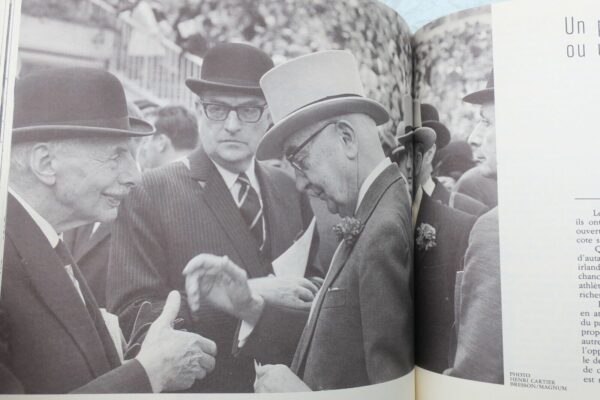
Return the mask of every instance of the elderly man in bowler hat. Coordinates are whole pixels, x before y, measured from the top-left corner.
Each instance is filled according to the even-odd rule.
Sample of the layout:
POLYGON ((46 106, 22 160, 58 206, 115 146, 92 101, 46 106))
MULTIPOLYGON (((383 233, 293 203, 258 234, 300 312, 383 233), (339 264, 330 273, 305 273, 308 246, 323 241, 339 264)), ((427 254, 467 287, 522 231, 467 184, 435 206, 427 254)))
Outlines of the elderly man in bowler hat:
MULTIPOLYGON (((113 237, 107 294, 110 309, 119 315, 127 332, 143 301, 150 301, 156 314, 162 309, 164 294, 173 289, 184 291, 183 269, 190 260, 201 252, 228 257, 247 272, 252 287, 268 306, 281 305, 285 311, 272 321, 264 319, 243 322, 206 303, 192 314, 186 307, 181 314, 187 328, 214 340, 220 350, 213 373, 193 387, 191 391, 212 392, 250 392, 255 378, 254 362, 289 364, 320 282, 302 277, 275 277, 271 263, 293 244, 296 237, 308 227, 313 217, 307 196, 297 192, 292 179, 280 169, 255 160, 256 147, 271 122, 267 105, 259 83, 260 77, 274 66, 270 57, 259 49, 244 44, 224 43, 213 47, 205 56, 200 79, 187 79, 186 84, 197 96, 197 111, 200 134, 200 148, 183 160, 145 173, 141 183, 122 204, 113 237), (261 347, 261 351, 253 352, 254 347, 261 347), (264 349, 259 345, 270 344, 264 349)), ((310 264, 305 275, 311 277, 321 273, 310 264)))
MULTIPOLYGON (((373 384, 400 377, 413 369, 413 309, 410 201, 406 184, 397 166, 384 156, 376 127, 388 121, 388 112, 377 102, 365 97, 356 61, 350 52, 342 51, 326 51, 300 57, 274 68, 260 80, 274 120, 274 125, 259 144, 257 157, 267 159, 285 156, 294 168, 297 188, 323 200, 330 211, 345 217, 337 229, 341 241, 313 306, 290 368, 282 365, 257 366, 256 392, 280 392, 337 389, 373 384)), ((203 255, 186 267, 188 299, 196 307, 207 300, 243 319, 270 319, 272 313, 248 283, 243 270, 230 260, 203 255)))
MULTIPOLYGON (((502 328, 501 282, 500 265, 498 205, 477 220, 471 232, 468 246, 465 256, 464 271, 460 276, 460 292, 455 295, 457 303, 455 307, 458 313, 456 317, 457 341, 454 361, 451 368, 444 374, 467 379, 500 384, 504 383, 502 328)), ((483 160, 479 168, 483 177, 495 180, 497 176, 495 116, 495 95, 492 75, 485 88, 465 96, 463 101, 480 106, 480 120, 472 134, 480 137, 483 160)))
POLYGON ((172 324, 179 311, 180 298, 178 293, 169 294, 164 311, 150 328, 140 351, 134 359, 122 362, 120 331, 108 328, 101 312, 81 273, 59 235, 63 231, 96 221, 106 222, 115 219, 120 201, 139 180, 139 174, 129 148, 129 138, 152 133, 152 125, 129 118, 122 86, 115 77, 104 71, 80 68, 44 71, 17 81, 15 92, 15 108, 2 282, 2 317, 0 324, 0 391, 12 393, 96 393, 169 391, 185 389, 212 369, 214 365, 215 344, 196 334, 173 330, 172 324), (143 127, 143 132, 131 130, 132 121, 143 127))

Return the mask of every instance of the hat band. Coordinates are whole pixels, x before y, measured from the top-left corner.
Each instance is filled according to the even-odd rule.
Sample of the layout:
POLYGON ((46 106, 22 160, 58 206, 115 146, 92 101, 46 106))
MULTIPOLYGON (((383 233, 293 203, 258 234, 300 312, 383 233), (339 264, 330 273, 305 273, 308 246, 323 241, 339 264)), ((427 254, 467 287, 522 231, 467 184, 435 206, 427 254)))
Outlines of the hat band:
POLYGON ((333 96, 329 96, 322 98, 306 104, 298 108, 293 110, 286 115, 290 115, 310 106, 326 101, 335 99, 339 98, 358 97, 363 97, 363 96, 355 94, 349 93, 345 94, 342 94, 333 96))
POLYGON ((45 126, 76 126, 95 127, 113 129, 126 130, 130 130, 129 116, 118 118, 102 119, 80 120, 74 120, 54 122, 42 122, 34 124, 27 125, 22 127, 45 126))

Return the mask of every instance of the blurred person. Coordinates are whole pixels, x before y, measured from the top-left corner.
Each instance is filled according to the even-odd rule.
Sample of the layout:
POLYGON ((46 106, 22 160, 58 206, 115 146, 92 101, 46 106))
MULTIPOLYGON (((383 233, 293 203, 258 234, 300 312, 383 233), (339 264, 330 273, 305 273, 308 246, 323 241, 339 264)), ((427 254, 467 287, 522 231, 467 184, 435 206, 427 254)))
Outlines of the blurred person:
MULTIPOLYGON (((473 380, 500 384, 504 384, 503 365, 502 317, 498 210, 497 206, 478 219, 472 229, 465 257, 464 270, 459 279, 460 293, 456 294, 457 303, 455 307, 458 313, 456 317, 457 337, 456 350, 452 367, 443 373, 453 376, 473 380)), ((478 168, 483 177, 495 180, 497 175, 494 85, 491 77, 486 88, 467 95, 463 101, 480 106, 480 119, 474 131, 481 139, 482 162, 478 168)))
MULTIPOLYGON (((257 367, 256 392, 282 392, 338 389, 379 383, 400 377, 413 369, 413 309, 410 201, 406 184, 398 168, 385 156, 378 137, 378 126, 388 122, 389 116, 386 109, 375 101, 365 97, 356 61, 350 52, 333 50, 302 56, 276 67, 260 80, 275 123, 259 144, 257 158, 276 158, 284 154, 295 169, 296 187, 325 202, 330 211, 345 218, 337 229, 341 241, 313 307, 290 368, 283 365, 263 365, 257 367), (334 73, 338 79, 330 79, 334 73)), ((251 287, 242 269, 229 259, 202 254, 190 262, 185 270, 188 299, 192 307, 201 307, 206 300, 244 320, 275 320, 280 310, 264 306, 264 302, 251 287)))
POLYGON ((84 68, 70 68, 44 71, 17 81, 16 85, 4 256, 3 264, 0 333, 0 390, 9 393, 80 393, 155 392, 179 390, 189 387, 195 379, 203 378, 214 366, 215 343, 196 334, 173 330, 172 325, 181 305, 179 293, 169 294, 164 311, 152 325, 136 357, 123 362, 121 332, 100 309, 76 263, 60 237, 60 232, 97 221, 109 221, 115 218, 120 201, 139 180, 139 174, 129 148, 129 138, 153 133, 152 126, 128 117, 124 91, 119 81, 106 71, 84 68), (130 129, 134 122, 140 129, 130 129))
MULTIPOLYGON (((462 270, 464 256, 470 231, 477 217, 449 207, 434 199, 425 191, 422 185, 416 185, 412 208, 412 214, 414 234, 415 302, 415 364, 430 371, 441 373, 449 367, 449 357, 454 319, 454 288, 457 272, 462 270)), ((413 142, 415 176, 422 176, 422 169, 429 170, 428 154, 436 142, 436 132, 430 127, 421 127, 399 138, 399 143, 413 142)))
POLYGON ((145 137, 140 144, 137 155, 137 160, 140 166, 143 171, 163 166, 186 157, 197 147, 198 141, 198 128, 196 116, 182 106, 175 105, 157 108, 154 124, 157 132, 150 136, 145 137))
POLYGON ((481 202, 461 193, 451 192, 440 182, 432 175, 434 168, 433 160, 437 151, 447 146, 450 142, 451 135, 447 127, 439 121, 439 116, 437 111, 434 106, 424 103, 420 107, 422 122, 423 127, 431 128, 435 133, 435 142, 422 154, 423 159, 419 161, 421 166, 418 174, 417 181, 427 195, 431 197, 432 199, 450 207, 454 208, 472 215, 479 216, 489 209, 481 202))
POLYGON ((468 170, 475 166, 471 149, 467 142, 463 140, 456 140, 451 142, 441 150, 437 151, 433 159, 433 163, 434 169, 433 174, 450 192, 454 192, 454 186, 460 177, 468 170))
MULTIPOLYGON (((189 389, 195 392, 250 392, 255 378, 254 360, 264 363, 290 363, 319 283, 319 278, 309 280, 304 277, 275 277, 271 263, 292 245, 301 232, 308 228, 313 216, 307 196, 296 192, 292 178, 278 168, 268 166, 255 160, 255 149, 271 122, 267 105, 259 83, 260 77, 274 65, 267 54, 252 46, 234 43, 223 43, 212 48, 205 57, 199 79, 186 79, 186 86, 197 95, 197 114, 200 131, 200 147, 186 158, 144 174, 141 182, 122 203, 114 229, 107 287, 108 309, 118 314, 126 332, 130 332, 135 317, 144 301, 151 302, 154 315, 161 312, 164 302, 164 293, 174 290, 184 291, 184 280, 181 274, 186 264, 199 253, 208 253, 228 257, 248 274, 253 289, 264 298, 267 305, 279 304, 287 308, 275 324, 265 320, 255 326, 246 324, 207 303, 193 314, 188 307, 182 307, 181 314, 186 328, 214 340, 220 349, 213 373, 189 389), (268 349, 252 355, 238 354, 238 343, 251 350, 255 343, 269 343, 268 349)), ((316 255, 312 251, 304 276, 311 277, 322 275, 312 261, 316 255)))

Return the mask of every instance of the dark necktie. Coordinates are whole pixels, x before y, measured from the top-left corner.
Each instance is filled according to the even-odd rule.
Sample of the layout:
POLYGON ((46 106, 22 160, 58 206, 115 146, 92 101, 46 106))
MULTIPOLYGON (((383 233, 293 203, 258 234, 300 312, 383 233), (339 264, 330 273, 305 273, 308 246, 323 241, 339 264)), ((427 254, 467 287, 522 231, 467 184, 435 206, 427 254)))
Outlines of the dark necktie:
POLYGON ((74 274, 73 270, 73 266, 76 264, 70 252, 62 240, 59 240, 55 248, 56 252, 63 263, 66 271, 68 275, 79 295, 85 305, 85 300, 79 284, 74 274))
POLYGON ((241 185, 237 201, 242 215, 258 245, 260 251, 262 251, 264 245, 263 222, 263 218, 262 209, 258 195, 254 188, 250 184, 248 177, 245 173, 241 173, 236 180, 241 185))

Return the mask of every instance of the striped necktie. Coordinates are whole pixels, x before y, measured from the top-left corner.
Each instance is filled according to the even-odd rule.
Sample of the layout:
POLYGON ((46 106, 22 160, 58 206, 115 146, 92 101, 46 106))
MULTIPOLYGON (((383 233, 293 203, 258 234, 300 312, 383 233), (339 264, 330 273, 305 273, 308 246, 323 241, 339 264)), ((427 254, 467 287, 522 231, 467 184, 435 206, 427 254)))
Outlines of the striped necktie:
POLYGON ((242 173, 238 176, 237 181, 240 185, 237 202, 243 218, 247 224, 252 234, 255 239, 260 251, 262 251, 264 244, 263 219, 262 207, 257 193, 251 185, 248 176, 244 173, 242 173))

